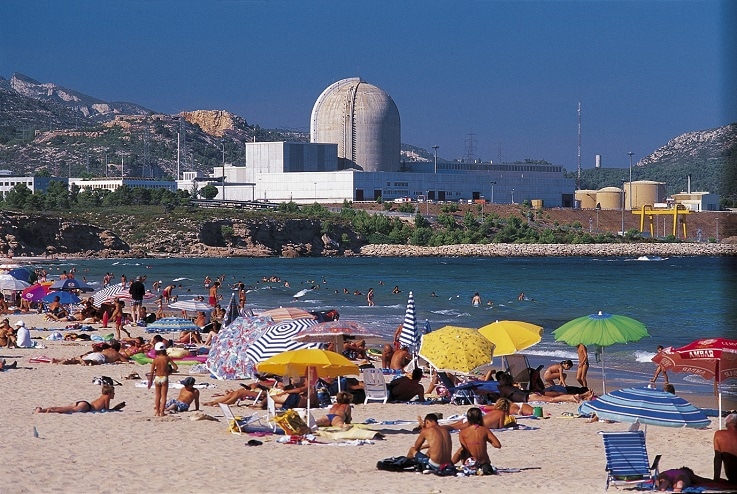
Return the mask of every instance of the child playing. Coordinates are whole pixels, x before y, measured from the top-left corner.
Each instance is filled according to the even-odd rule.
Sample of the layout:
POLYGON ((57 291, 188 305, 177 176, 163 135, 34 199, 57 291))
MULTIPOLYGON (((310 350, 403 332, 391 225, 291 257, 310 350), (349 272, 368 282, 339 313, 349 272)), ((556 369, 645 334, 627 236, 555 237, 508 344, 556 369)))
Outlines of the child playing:
POLYGON ((166 345, 162 342, 157 342, 154 347, 155 355, 151 365, 151 370, 148 376, 148 389, 155 383, 155 416, 164 416, 165 412, 168 389, 168 380, 170 374, 177 371, 178 367, 169 357, 166 352, 166 345))
POLYGON ((116 339, 119 340, 121 339, 121 331, 125 332, 130 339, 131 335, 123 326, 123 312, 124 302, 116 298, 114 306, 114 309, 111 316, 114 321, 115 327, 115 331, 116 339))
POLYGON ((188 377, 181 381, 184 386, 176 399, 169 400, 166 404, 165 410, 171 412, 182 412, 187 411, 194 400, 195 406, 195 410, 199 410, 199 390, 194 388, 195 381, 195 377, 188 377))

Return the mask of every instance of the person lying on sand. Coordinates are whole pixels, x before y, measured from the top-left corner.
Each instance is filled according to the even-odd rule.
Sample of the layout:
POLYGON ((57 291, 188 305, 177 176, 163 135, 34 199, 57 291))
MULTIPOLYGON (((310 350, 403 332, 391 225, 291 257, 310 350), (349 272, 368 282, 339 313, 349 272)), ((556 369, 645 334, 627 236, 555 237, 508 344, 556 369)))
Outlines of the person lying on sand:
POLYGON ((547 391, 544 393, 531 392, 522 390, 513 385, 513 379, 509 373, 498 373, 499 391, 502 397, 506 398, 513 402, 524 403, 532 401, 536 401, 553 403, 568 402, 580 403, 582 401, 591 399, 595 396, 591 390, 581 394, 568 394, 551 391, 547 391))
MULTIPOLYGON (((242 400, 249 399, 254 400, 258 398, 260 393, 268 392, 271 383, 265 382, 257 382, 249 385, 241 384, 242 387, 234 390, 226 390, 221 394, 217 394, 213 395, 214 399, 203 403, 204 406, 216 406, 220 403, 230 405, 236 404, 242 400)), ((266 407, 266 400, 259 400, 258 407, 262 409, 266 407)), ((251 407, 258 404, 254 403, 251 407)))
POLYGON ((103 385, 100 397, 91 402, 83 400, 78 401, 71 405, 45 408, 37 407, 33 413, 70 413, 113 410, 117 411, 122 409, 126 405, 124 401, 111 408, 110 403, 111 399, 114 398, 115 392, 114 387, 109 385, 103 385))
POLYGON ((111 344, 102 343, 100 351, 90 351, 80 356, 67 359, 52 359, 52 363, 66 365, 72 365, 76 364, 87 365, 96 365, 108 363, 128 363, 130 358, 120 353, 120 343, 116 341, 111 344))
POLYGON ((3 371, 9 369, 16 369, 17 367, 17 360, 10 364, 7 364, 5 359, 1 359, 0 362, 0 371, 3 371))

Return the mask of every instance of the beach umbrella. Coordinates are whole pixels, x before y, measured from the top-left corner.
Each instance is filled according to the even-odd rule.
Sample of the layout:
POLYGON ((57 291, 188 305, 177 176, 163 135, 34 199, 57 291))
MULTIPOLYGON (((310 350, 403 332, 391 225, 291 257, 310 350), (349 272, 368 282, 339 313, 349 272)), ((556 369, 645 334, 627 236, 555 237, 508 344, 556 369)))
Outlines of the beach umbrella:
POLYGON ((246 352, 248 357, 255 363, 261 362, 273 356, 286 351, 295 350, 305 348, 315 348, 320 344, 314 343, 309 343, 296 341, 295 338, 300 331, 317 323, 311 319, 298 319, 286 321, 278 322, 267 328, 265 332, 249 346, 246 352))
POLYGON ((16 268, 9 271, 7 273, 17 279, 30 283, 31 273, 28 269, 24 267, 19 267, 21 268, 16 268))
POLYGON ((417 352, 418 345, 420 338, 417 331, 415 303, 412 290, 410 291, 408 297, 404 320, 399 337, 400 346, 406 346, 413 355, 417 352))
POLYGON ((276 322, 300 319, 315 319, 314 315, 302 309, 294 307, 279 307, 262 312, 258 315, 270 317, 276 322))
POLYGON ((147 325, 146 330, 147 333, 170 333, 186 331, 200 331, 200 327, 198 326, 192 321, 190 319, 178 317, 166 317, 157 320, 147 325))
POLYGON ((494 354, 498 356, 504 356, 514 354, 541 342, 543 331, 542 327, 534 324, 521 321, 506 320, 498 321, 498 320, 479 329, 480 333, 495 344, 494 354))
POLYGON ((737 378, 737 340, 724 338, 704 338, 675 349, 671 347, 657 353, 651 360, 664 368, 665 371, 683 372, 700 376, 708 380, 713 380, 715 392, 718 398, 719 426, 721 430, 721 417, 722 405, 721 382, 737 378))
POLYGON ((45 284, 35 284, 25 288, 22 292, 21 295, 22 298, 30 302, 37 302, 41 300, 49 291, 49 287, 51 283, 45 284))
POLYGON ((223 326, 226 326, 230 324, 237 318, 240 316, 239 302, 236 293, 232 293, 228 304, 225 311, 225 315, 223 321, 223 326))
POLYGON ((638 341, 642 338, 649 335, 644 324, 630 317, 599 312, 574 319, 561 326, 553 332, 556 341, 562 341, 573 346, 580 344, 587 345, 597 345, 601 347, 603 392, 606 392, 606 382, 603 352, 603 347, 618 343, 625 343, 638 341))
POLYGON ((169 307, 181 310, 185 312, 190 311, 202 311, 206 312, 210 311, 214 308, 207 303, 203 301, 191 300, 181 300, 168 305, 169 307))
POLYGON ((252 378, 255 363, 247 356, 246 350, 264 331, 274 323, 271 318, 256 316, 252 317, 238 317, 228 325, 224 325, 218 333, 213 337, 212 342, 205 366, 218 379, 245 379, 252 378))
POLYGON ((57 296, 60 298, 59 303, 67 305, 70 304, 78 304, 81 300, 78 296, 73 293, 66 291, 54 291, 46 294, 41 300, 45 303, 50 303, 54 301, 57 296))
POLYGON ((93 294, 93 303, 99 307, 103 303, 107 301, 112 300, 116 298, 120 295, 127 292, 124 287, 121 283, 117 283, 106 287, 93 294))
POLYGON ((595 413, 601 419, 612 420, 620 422, 671 427, 705 428, 709 425, 710 421, 703 412, 683 398, 671 393, 645 387, 646 388, 628 388, 616 390, 598 397, 593 400, 583 402, 579 409, 583 413, 595 413))
POLYGON ((93 287, 79 280, 72 278, 63 279, 57 280, 51 285, 50 290, 65 291, 72 291, 77 290, 85 292, 92 292, 96 290, 93 287))
POLYGON ((381 338, 381 336, 370 332, 364 325, 356 321, 348 320, 339 320, 335 321, 329 321, 315 324, 303 329, 294 339, 301 342, 335 342, 337 344, 339 339, 348 336, 362 339, 381 338))
POLYGON ((0 291, 21 291, 31 285, 27 282, 14 277, 9 274, 0 274, 0 291))
MULTIPOLYGON (((357 365, 338 353, 314 348, 304 348, 291 351, 287 351, 271 357, 257 364, 258 372, 270 373, 283 376, 306 376, 308 386, 312 386, 317 378, 335 377, 347 375, 358 375, 360 371, 357 365)), ((310 397, 312 393, 308 393, 307 410, 307 417, 309 417, 310 405, 310 397)))
POLYGON ((473 328, 450 326, 446 326, 422 336, 419 354, 424 359, 439 372, 450 372, 469 373, 481 365, 489 364, 492 360, 494 349, 494 344, 473 328))

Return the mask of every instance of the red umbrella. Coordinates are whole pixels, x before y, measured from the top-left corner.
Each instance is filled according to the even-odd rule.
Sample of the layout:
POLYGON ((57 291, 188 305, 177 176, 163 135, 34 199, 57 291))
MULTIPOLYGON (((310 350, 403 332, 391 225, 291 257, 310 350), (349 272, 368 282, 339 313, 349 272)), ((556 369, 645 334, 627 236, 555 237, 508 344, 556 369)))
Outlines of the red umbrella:
POLYGON ((700 376, 708 380, 714 380, 715 393, 719 396, 719 406, 720 426, 721 428, 721 391, 719 387, 720 383, 727 380, 737 378, 737 340, 722 338, 708 338, 697 340, 685 346, 674 349, 670 347, 653 356, 652 361, 663 367, 667 371, 683 372, 700 376))

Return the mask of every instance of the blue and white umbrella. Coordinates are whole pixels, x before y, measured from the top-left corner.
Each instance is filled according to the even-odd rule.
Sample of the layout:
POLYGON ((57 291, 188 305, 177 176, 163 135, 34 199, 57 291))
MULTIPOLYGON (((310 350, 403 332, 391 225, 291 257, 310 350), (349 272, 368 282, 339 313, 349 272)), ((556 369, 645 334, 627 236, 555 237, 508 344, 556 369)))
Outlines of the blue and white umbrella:
POLYGON ((263 334, 248 347, 246 353, 253 363, 257 363, 283 352, 305 348, 318 348, 320 343, 312 343, 300 342, 294 339, 302 330, 318 323, 312 319, 296 319, 277 323, 268 328, 263 334))
POLYGON ((621 422, 670 427, 680 427, 703 428, 709 425, 710 421, 703 412, 683 398, 671 393, 645 387, 646 388, 628 388, 616 390, 584 403, 578 408, 581 413, 595 413, 601 419, 612 420, 621 422))
POLYGON ((200 331, 200 327, 195 324, 194 322, 189 319, 178 317, 167 317, 159 319, 154 322, 147 325, 146 330, 147 333, 172 333, 186 331, 200 331))
POLYGON ((232 293, 230 300, 226 308, 224 318, 222 322, 223 326, 227 326, 231 324, 234 320, 240 316, 239 301, 236 293, 232 293))
POLYGON ((82 281, 72 278, 68 278, 66 279, 61 279, 56 281, 51 285, 50 290, 70 291, 77 290, 87 292, 93 292, 95 288, 87 284, 82 281))
POLYGON ((403 325, 399 337, 400 346, 407 347, 410 353, 415 354, 418 348, 420 338, 417 331, 416 321, 415 304, 412 291, 410 290, 403 325))

